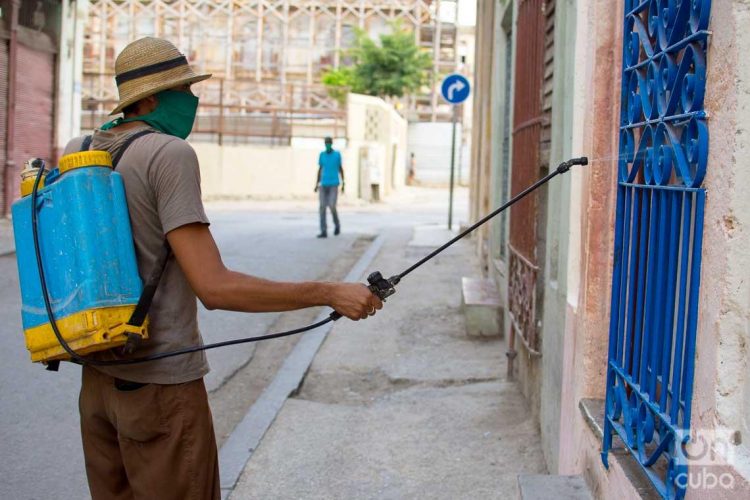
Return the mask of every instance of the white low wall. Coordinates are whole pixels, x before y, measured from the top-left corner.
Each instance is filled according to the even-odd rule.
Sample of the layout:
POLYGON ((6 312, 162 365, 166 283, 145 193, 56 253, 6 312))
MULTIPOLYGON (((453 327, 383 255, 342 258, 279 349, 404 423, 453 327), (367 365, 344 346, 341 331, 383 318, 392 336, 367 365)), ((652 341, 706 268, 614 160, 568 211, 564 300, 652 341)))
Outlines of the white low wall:
MULTIPOLYGON (((318 167, 318 156, 321 150, 286 147, 268 147, 253 145, 220 145, 207 143, 192 143, 200 163, 203 195, 205 199, 226 198, 299 198, 316 196, 313 191, 316 182, 318 167)), ((346 182, 353 187, 357 185, 358 179, 355 162, 350 160, 348 151, 342 151, 346 182)))
POLYGON ((349 93, 347 108, 347 130, 348 148, 357 160, 361 182, 358 187, 360 197, 366 200, 372 200, 374 195, 372 188, 377 185, 378 197, 385 197, 405 184, 406 174, 406 157, 408 126, 407 121, 389 104, 377 97, 349 93))
MULTIPOLYGON (((324 147, 322 139, 296 138, 292 146, 224 145, 196 142, 191 143, 197 153, 201 168, 203 196, 207 199, 226 198, 312 198, 318 170, 318 157, 324 147)), ((347 118, 347 137, 334 137, 334 146, 341 151, 347 188, 345 198, 360 198, 364 201, 386 196, 404 185, 407 142, 407 123, 392 106, 380 98, 352 94, 348 96, 347 118)))

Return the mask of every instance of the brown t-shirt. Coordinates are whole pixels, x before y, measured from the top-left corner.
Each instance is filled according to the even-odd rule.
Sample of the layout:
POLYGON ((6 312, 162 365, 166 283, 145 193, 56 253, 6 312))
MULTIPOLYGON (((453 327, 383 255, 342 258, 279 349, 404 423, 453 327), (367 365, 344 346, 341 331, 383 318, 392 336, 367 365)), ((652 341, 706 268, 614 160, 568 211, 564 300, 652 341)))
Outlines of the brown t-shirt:
MULTIPOLYGON (((183 139, 157 132, 136 139, 123 154, 116 169, 124 181, 139 273, 144 282, 152 271, 156 260, 161 252, 168 232, 181 226, 192 223, 209 224, 201 199, 199 163, 192 147, 183 139)), ((130 357, 138 357, 203 344, 198 327, 196 296, 175 258, 171 256, 166 266, 149 311, 149 339, 140 345, 130 357)), ((139 364, 95 368, 114 377, 142 383, 174 384, 188 382, 202 377, 210 371, 205 355, 204 351, 139 364)), ((145 126, 120 132, 115 129, 104 131, 97 129, 93 135, 91 150, 105 150, 114 156, 129 136, 149 126, 145 126)), ((124 359, 118 349, 93 354, 98 359, 124 359)), ((80 151, 83 137, 72 140, 65 149, 65 154, 80 151)))

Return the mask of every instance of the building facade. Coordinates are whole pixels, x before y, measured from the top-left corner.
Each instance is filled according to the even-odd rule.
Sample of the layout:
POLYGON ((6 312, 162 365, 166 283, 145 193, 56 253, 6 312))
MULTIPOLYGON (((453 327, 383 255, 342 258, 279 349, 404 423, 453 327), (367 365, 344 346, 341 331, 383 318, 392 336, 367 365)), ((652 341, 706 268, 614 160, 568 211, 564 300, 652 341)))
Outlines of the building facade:
POLYGON ((478 218, 569 158, 587 155, 591 164, 556 178, 480 232, 476 242, 488 275, 495 279, 504 304, 502 312, 510 363, 509 374, 517 379, 539 424, 548 470, 554 474, 582 474, 598 498, 634 498, 650 494, 668 498, 736 498, 750 495, 750 418, 750 360, 746 346, 750 340, 750 286, 747 280, 750 204, 744 190, 749 174, 742 161, 750 151, 750 63, 745 55, 750 48, 750 38, 741 27, 750 23, 750 5, 742 0, 675 2, 623 0, 492 0, 478 2, 471 196, 472 218, 478 218))
POLYGON ((9 214, 10 203, 18 197, 19 173, 28 159, 38 157, 50 162, 54 162, 65 143, 70 137, 64 124, 75 104, 74 88, 72 81, 75 47, 75 25, 72 21, 71 4, 68 0, 38 0, 32 1, 0 0, 0 216, 9 214))
POLYGON ((203 0, 87 0, 88 9, 82 21, 87 24, 84 48, 83 79, 83 128, 91 128, 101 123, 117 98, 113 75, 115 57, 129 42, 144 36, 164 37, 173 41, 202 72, 212 73, 215 77, 199 87, 201 105, 193 139, 222 143, 226 138, 239 144, 265 137, 265 144, 288 144, 296 134, 294 129, 308 133, 318 124, 321 131, 316 135, 346 135, 346 106, 330 96, 320 80, 323 71, 347 64, 346 49, 353 47, 358 29, 375 39, 397 24, 413 32, 417 44, 434 55, 430 89, 407 102, 410 119, 420 121, 450 120, 450 108, 437 97, 440 77, 455 70, 459 59, 457 47, 458 30, 450 12, 457 12, 457 0, 203 0))

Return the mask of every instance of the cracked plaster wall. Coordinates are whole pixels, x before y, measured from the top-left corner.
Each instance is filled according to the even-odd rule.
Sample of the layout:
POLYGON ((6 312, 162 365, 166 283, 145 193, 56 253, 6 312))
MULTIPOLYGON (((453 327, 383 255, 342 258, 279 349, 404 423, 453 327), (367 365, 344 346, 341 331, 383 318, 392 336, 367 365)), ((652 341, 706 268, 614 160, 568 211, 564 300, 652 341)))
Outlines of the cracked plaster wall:
MULTIPOLYGON (((708 79, 705 108, 709 116, 710 143, 707 176, 704 184, 707 190, 696 357, 692 425, 693 431, 719 429, 732 440, 727 459, 746 491, 750 491, 747 481, 750 476, 750 365, 748 350, 750 339, 750 179, 750 36, 746 28, 750 25, 750 0, 718 0, 712 7, 711 29, 713 33, 708 54, 708 79)), ((729 498, 731 492, 712 492, 712 498, 729 498)))

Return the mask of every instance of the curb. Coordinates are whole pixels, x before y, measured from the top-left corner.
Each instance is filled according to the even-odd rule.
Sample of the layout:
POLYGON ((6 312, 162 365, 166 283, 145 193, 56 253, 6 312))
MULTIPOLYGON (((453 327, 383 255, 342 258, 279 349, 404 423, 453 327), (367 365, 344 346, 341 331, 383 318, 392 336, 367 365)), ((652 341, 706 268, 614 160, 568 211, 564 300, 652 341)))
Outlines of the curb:
MULTIPOLYGON (((317 330, 303 335, 288 356, 272 381, 252 406, 224 443, 219 452, 219 467, 221 479, 221 500, 227 499, 234 489, 248 461, 277 416, 290 394, 298 389, 315 356, 334 324, 332 321, 317 330)), ((345 281, 359 281, 384 243, 384 238, 381 234, 375 239, 346 276, 345 281)), ((320 321, 328 317, 330 311, 324 309, 314 321, 320 321)))

